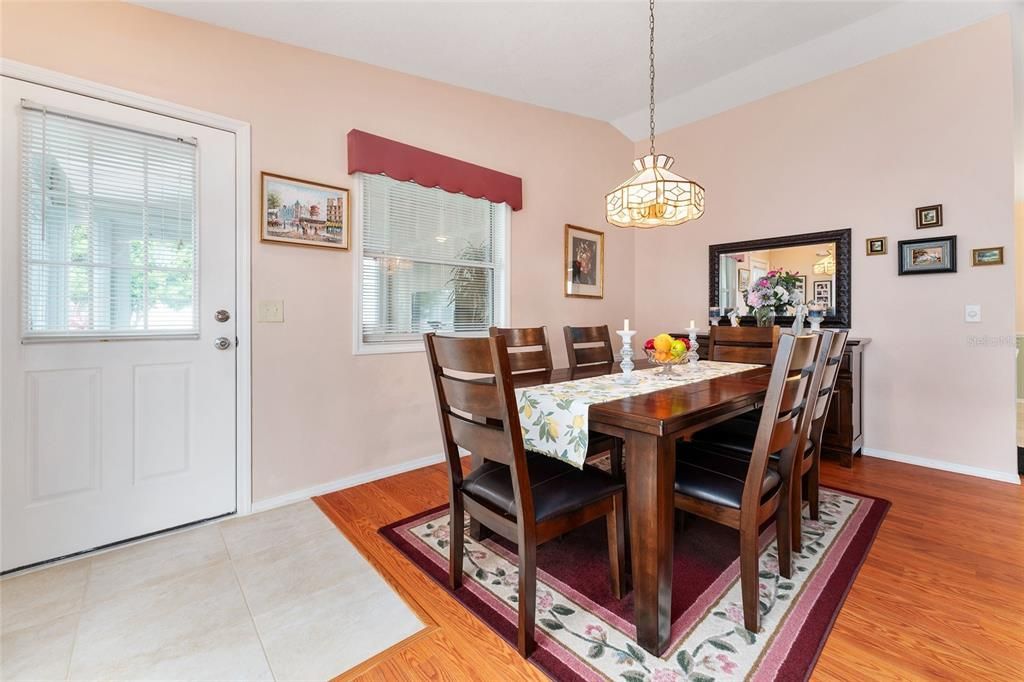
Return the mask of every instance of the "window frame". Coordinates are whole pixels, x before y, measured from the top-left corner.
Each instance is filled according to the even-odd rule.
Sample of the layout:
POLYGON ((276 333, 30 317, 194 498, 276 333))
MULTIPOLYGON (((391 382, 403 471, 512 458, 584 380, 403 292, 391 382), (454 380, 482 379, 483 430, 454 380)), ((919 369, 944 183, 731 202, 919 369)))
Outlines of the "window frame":
MULTIPOLYGON (((402 353, 425 352, 422 340, 366 343, 363 339, 362 329, 363 297, 362 281, 363 269, 363 225, 362 221, 363 173, 353 174, 351 198, 351 227, 352 252, 355 257, 353 272, 353 282, 352 351, 353 355, 373 355, 402 353)), ((494 302, 494 326, 504 326, 508 324, 510 306, 511 220, 512 210, 506 202, 497 206, 504 212, 503 238, 504 246, 504 262, 494 268, 494 272, 503 278, 502 296, 494 302)), ((477 336, 473 333, 445 333, 457 336, 477 336)), ((439 188, 428 188, 445 191, 439 188)))

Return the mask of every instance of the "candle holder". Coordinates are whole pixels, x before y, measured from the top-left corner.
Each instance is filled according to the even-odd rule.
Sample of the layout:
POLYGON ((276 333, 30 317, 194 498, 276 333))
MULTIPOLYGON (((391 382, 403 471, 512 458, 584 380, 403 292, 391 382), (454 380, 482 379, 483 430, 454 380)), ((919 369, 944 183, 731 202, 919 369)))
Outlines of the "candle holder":
POLYGON ((825 314, 825 306, 816 302, 807 306, 807 318, 812 332, 818 332, 821 328, 821 322, 823 321, 825 314))
POLYGON ((691 369, 696 369, 699 358, 698 350, 699 348, 699 344, 696 337, 698 331, 694 326, 686 330, 687 332, 690 343, 689 351, 687 355, 687 361, 691 369))
POLYGON ((636 378, 631 375, 635 365, 632 359, 634 355, 631 343, 632 337, 637 333, 636 330, 617 330, 616 333, 622 338, 621 360, 620 365, 623 373, 616 379, 621 383, 630 384, 637 382, 636 378))
POLYGON ((722 315, 722 307, 709 307, 709 321, 712 326, 718 326, 722 315))

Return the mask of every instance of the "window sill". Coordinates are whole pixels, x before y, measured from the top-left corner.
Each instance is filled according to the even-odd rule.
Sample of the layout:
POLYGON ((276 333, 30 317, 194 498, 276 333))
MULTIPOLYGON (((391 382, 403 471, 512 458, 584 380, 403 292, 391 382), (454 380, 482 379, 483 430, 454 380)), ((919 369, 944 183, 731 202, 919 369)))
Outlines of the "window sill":
POLYGON ((357 344, 353 351, 353 355, 357 356, 364 355, 378 355, 391 354, 412 353, 416 352, 420 353, 425 352, 422 340, 421 342, 399 343, 363 344, 357 344))

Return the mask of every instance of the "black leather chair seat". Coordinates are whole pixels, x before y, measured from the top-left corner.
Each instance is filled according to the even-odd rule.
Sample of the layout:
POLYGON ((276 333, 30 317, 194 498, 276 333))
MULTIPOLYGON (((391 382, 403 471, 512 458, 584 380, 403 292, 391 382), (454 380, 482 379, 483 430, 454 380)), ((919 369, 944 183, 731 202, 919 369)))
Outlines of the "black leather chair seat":
MULTIPOLYGON (((752 451, 759 423, 742 415, 736 418, 731 419, 695 433, 691 439, 694 443, 710 444, 718 446, 748 457, 752 451)), ((807 457, 812 454, 814 448, 811 440, 807 439, 803 456, 807 457)), ((774 460, 778 460, 780 454, 774 453, 770 456, 774 460)))
MULTIPOLYGON (((595 467, 587 466, 580 470, 568 464, 544 455, 528 454, 527 463, 537 522, 576 510, 624 489, 624 485, 595 467)), ((465 493, 496 508, 511 517, 515 518, 515 504, 513 492, 511 470, 507 465, 486 461, 465 477, 462 488, 465 493)))
MULTIPOLYGON (((693 498, 726 507, 740 508, 749 461, 735 456, 734 452, 707 444, 687 443, 680 442, 677 446, 677 458, 675 491, 693 498)), ((766 501, 781 486, 781 477, 769 466, 766 471, 761 490, 761 502, 766 501)))

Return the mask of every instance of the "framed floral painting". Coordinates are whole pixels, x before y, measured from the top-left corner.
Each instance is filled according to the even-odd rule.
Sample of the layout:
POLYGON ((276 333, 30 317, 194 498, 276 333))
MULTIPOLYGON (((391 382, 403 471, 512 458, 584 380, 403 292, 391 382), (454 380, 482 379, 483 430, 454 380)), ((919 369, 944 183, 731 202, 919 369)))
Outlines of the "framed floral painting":
POLYGON ((564 263, 564 294, 568 297, 603 298, 604 290, 604 233, 599 231, 572 225, 565 224, 564 263))

